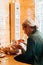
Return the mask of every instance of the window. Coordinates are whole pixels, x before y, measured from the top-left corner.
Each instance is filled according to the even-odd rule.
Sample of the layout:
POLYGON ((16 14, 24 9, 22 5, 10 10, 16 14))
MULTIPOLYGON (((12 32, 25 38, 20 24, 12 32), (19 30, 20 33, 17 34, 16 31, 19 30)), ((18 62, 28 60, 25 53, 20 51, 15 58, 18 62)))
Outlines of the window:
POLYGON ((0 42, 2 46, 7 46, 9 42, 9 19, 8 21, 9 17, 8 13, 9 15, 8 10, 9 12, 8 7, 8 0, 0 0, 0 42), (7 11, 6 9, 7 6, 7 11))
POLYGON ((35 15, 39 21, 39 29, 42 33, 43 31, 43 0, 35 0, 35 15))

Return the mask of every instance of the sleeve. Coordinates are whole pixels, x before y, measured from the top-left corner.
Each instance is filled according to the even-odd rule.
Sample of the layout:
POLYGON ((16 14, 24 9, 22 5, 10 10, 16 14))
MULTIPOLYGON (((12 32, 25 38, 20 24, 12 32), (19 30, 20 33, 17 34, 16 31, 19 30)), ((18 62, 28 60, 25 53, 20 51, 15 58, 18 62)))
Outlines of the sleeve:
POLYGON ((27 41, 27 50, 25 55, 27 55, 25 57, 26 61, 27 61, 31 64, 33 64, 34 57, 34 53, 33 48, 34 50, 34 45, 35 41, 34 43, 33 39, 29 38, 27 41))

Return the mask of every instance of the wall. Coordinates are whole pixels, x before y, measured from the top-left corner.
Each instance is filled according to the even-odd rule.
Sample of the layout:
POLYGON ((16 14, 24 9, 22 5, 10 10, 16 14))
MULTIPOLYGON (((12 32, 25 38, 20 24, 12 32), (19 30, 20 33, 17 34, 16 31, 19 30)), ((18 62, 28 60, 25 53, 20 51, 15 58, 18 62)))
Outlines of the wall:
POLYGON ((35 5, 34 5, 34 0, 20 0, 20 10, 21 12, 20 12, 20 26, 21 26, 20 31, 22 33, 20 35, 22 39, 22 36, 23 36, 22 25, 21 24, 23 23, 24 20, 28 16, 34 19, 34 16, 36 16, 34 15, 34 8, 35 8, 35 5), (30 8, 31 12, 29 11, 30 8), (30 12, 31 14, 29 14, 30 12), (32 12, 32 13, 31 13, 32 12), (30 16, 29 15, 30 15, 30 16))

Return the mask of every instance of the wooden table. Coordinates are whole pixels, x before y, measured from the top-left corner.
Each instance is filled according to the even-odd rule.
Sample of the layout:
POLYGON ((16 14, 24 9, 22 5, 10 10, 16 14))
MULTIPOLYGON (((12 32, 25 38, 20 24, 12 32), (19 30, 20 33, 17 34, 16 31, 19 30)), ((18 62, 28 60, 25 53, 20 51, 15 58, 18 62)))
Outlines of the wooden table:
POLYGON ((10 55, 5 56, 7 57, 1 58, 0 59, 0 65, 29 65, 31 64, 27 64, 19 62, 15 60, 14 61, 14 56, 10 55))

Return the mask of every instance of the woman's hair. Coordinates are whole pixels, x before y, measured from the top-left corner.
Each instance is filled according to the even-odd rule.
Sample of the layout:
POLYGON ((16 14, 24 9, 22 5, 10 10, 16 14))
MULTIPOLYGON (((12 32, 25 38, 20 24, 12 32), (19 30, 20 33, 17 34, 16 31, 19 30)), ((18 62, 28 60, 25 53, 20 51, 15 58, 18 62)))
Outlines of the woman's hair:
POLYGON ((37 27, 35 23, 32 19, 25 19, 25 20, 22 25, 23 28, 26 28, 28 26, 32 28, 37 29, 37 27))

